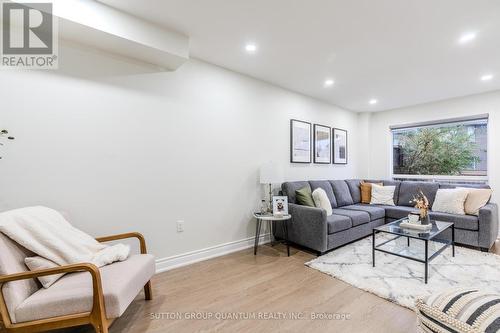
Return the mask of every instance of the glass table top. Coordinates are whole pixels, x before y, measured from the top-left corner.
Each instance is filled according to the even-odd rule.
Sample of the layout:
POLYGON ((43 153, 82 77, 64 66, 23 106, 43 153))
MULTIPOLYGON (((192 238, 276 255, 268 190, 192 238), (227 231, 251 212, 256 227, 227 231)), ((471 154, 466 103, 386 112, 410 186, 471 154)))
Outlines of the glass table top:
POLYGON ((432 225, 432 229, 428 231, 423 231, 412 229, 399 227, 401 223, 409 220, 406 218, 398 220, 373 229, 382 232, 388 233, 392 234, 425 240, 430 240, 434 238, 442 232, 447 229, 451 227, 454 223, 439 221, 431 221, 432 225))

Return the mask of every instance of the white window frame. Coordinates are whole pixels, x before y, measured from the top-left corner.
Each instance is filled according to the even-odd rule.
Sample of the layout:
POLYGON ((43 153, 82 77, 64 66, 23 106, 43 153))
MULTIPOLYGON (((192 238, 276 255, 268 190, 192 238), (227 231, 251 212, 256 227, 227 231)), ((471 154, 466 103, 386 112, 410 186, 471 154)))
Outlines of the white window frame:
POLYGON ((389 165, 390 169, 390 175, 392 179, 396 178, 401 179, 408 179, 429 180, 434 182, 443 181, 454 181, 461 182, 459 181, 481 182, 488 183, 489 179, 490 160, 488 153, 487 170, 487 176, 461 176, 439 175, 424 175, 394 174, 394 151, 393 147, 394 141, 394 130, 407 128, 439 126, 439 125, 480 120, 487 120, 488 137, 487 138, 487 146, 490 147, 489 122, 489 114, 475 115, 477 116, 455 118, 417 123, 405 124, 390 126, 389 130, 390 134, 390 161, 389 165))

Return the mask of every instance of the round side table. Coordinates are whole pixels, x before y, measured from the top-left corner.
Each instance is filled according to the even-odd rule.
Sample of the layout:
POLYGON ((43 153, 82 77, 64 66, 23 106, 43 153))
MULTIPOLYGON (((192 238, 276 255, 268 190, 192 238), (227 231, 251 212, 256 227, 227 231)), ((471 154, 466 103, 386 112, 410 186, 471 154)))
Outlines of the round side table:
POLYGON ((287 246, 287 255, 290 256, 289 244, 288 237, 287 222, 284 222, 291 219, 291 215, 285 215, 282 217, 276 217, 270 214, 266 215, 259 213, 254 213, 253 216, 257 219, 256 228, 256 232, 254 250, 254 255, 258 254, 257 253, 258 244, 260 236, 261 227, 262 221, 268 221, 270 225, 270 230, 272 230, 272 223, 276 221, 282 221, 283 230, 284 234, 284 240, 287 246))

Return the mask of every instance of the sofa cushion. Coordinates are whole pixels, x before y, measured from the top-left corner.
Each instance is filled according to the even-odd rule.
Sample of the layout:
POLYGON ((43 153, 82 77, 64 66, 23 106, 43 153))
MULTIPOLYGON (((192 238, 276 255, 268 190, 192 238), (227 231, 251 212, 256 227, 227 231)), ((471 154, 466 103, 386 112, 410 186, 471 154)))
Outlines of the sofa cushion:
POLYGON ((319 208, 323 209, 326 211, 326 215, 328 216, 332 215, 332 207, 329 199, 325 191, 321 188, 316 188, 312 193, 313 200, 315 204, 316 207, 319 208))
POLYGON ((466 189, 438 189, 434 202, 432 206, 432 210, 434 211, 453 214, 465 215, 465 210, 464 208, 465 202, 470 191, 466 189))
POLYGON ((394 194, 396 187, 394 186, 381 186, 376 184, 372 184, 372 188, 371 199, 370 204, 375 205, 373 204, 384 205, 395 206, 394 199, 394 194))
MULTIPOLYGON (((24 262, 25 258, 34 255, 32 252, 20 246, 2 233, 0 233, 0 275, 5 275, 19 273, 28 271, 28 270, 24 262)), ((2 291, 9 314, 11 322, 16 323, 15 309, 25 300, 40 288, 35 279, 28 279, 5 283, 3 286, 2 291)))
POLYGON ((412 212, 417 212, 418 214, 418 209, 414 208, 415 207, 395 206, 380 206, 385 208, 386 216, 387 217, 393 219, 400 219, 406 217, 412 212))
POLYGON ((461 183, 456 184, 440 183, 439 186, 439 188, 446 189, 453 189, 459 187, 464 188, 468 188, 487 189, 491 189, 491 187, 489 185, 485 184, 470 184, 464 183, 466 184, 459 184, 461 183))
POLYGON ((295 195, 297 204, 311 207, 315 207, 315 204, 312 195, 311 189, 309 185, 307 185, 295 191, 295 195))
POLYGON ((338 215, 333 214, 335 215, 328 216, 327 219, 328 230, 328 234, 332 234, 341 231, 349 229, 352 227, 352 223, 350 218, 346 216, 338 215))
POLYGON ((344 181, 347 183, 347 184, 351 194, 352 199, 354 204, 356 204, 361 202, 361 191, 360 187, 361 183, 361 180, 357 179, 352 179, 344 181))
POLYGON ((353 227, 370 222, 370 217, 369 213, 362 211, 358 211, 346 209, 341 208, 343 209, 333 209, 333 214, 345 216, 350 218, 352 223, 353 227))
POLYGON ((500 302, 500 295, 487 291, 480 291, 476 289, 453 288, 434 293, 423 298, 419 297, 415 303, 419 327, 421 332, 498 332, 500 328, 500 309, 498 305, 500 302))
POLYGON ((469 192, 465 202, 464 207, 465 213, 470 215, 474 215, 479 216, 479 210, 487 204, 489 203, 493 192, 491 189, 487 189, 469 188, 461 187, 461 189, 465 189, 469 192))
POLYGON ((379 206, 370 205, 364 204, 356 204, 354 205, 342 207, 342 209, 346 209, 358 211, 362 211, 367 212, 370 216, 371 221, 383 218, 385 217, 385 210, 383 207, 379 206))
POLYGON ((394 203, 397 203, 399 198, 400 187, 402 182, 401 181, 385 180, 383 182, 383 186, 395 186, 394 197, 394 203))
POLYGON ((288 202, 293 204, 297 203, 296 200, 295 191, 300 189, 306 186, 309 186, 309 183, 305 181, 296 181, 292 182, 287 182, 283 183, 281 187, 282 189, 283 195, 287 196, 288 198, 288 202))
POLYGON ((377 184, 382 183, 383 186, 395 186, 394 197, 394 203, 397 204, 398 202, 399 196, 400 186, 402 182, 401 181, 389 180, 365 180, 365 182, 370 183, 375 183, 377 184))
POLYGON ((412 203, 410 203, 417 194, 421 191, 425 194, 428 199, 431 207, 434 201, 436 193, 439 187, 439 184, 434 182, 423 182, 405 181, 401 183, 400 188, 398 200, 398 206, 405 206, 409 207, 415 205, 412 203))
POLYGON ((330 182, 332 186, 337 203, 337 207, 340 207, 354 204, 349 188, 347 184, 344 180, 331 180, 330 182))
POLYGON ((431 220, 436 220, 446 222, 452 222, 455 224, 455 228, 475 231, 479 230, 479 221, 477 216, 467 215, 460 215, 438 212, 430 211, 429 214, 431 220))
POLYGON ((329 181, 325 180, 322 180, 318 181, 309 181, 310 186, 312 190, 313 191, 318 188, 322 188, 326 193, 331 204, 332 208, 338 207, 337 206, 337 202, 331 185, 329 181))
POLYGON ((371 202, 372 188, 373 184, 377 184, 378 185, 383 186, 383 184, 382 182, 378 183, 372 183, 364 181, 363 180, 360 184, 361 194, 361 203, 366 204, 370 204, 371 202))
MULTIPOLYGON (((93 290, 90 273, 86 272, 77 273, 67 274, 47 289, 42 288, 26 299, 15 311, 17 321, 21 322, 92 311, 93 290)), ((100 268, 107 319, 120 317, 140 291, 155 273, 155 263, 153 255, 132 255, 126 261, 114 263, 100 268)))

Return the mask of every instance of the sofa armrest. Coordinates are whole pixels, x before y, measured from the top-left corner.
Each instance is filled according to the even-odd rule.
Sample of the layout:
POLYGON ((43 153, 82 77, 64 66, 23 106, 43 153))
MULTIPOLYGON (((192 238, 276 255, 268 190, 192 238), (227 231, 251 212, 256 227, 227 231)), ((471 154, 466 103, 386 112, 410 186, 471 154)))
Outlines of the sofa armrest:
MULTIPOLYGON (((12 324, 8 312, 1 290, 4 283, 28 279, 51 275, 63 273, 82 272, 89 272, 92 278, 93 292, 93 306, 91 314, 92 317, 103 316, 105 317, 105 306, 100 271, 96 265, 88 263, 78 263, 80 264, 75 264, 40 270, 30 271, 0 276, 0 310, 5 327, 9 328, 12 324)), ((84 313, 83 315, 88 315, 88 313, 84 313)))
POLYGON ((479 210, 479 238, 478 242, 480 247, 489 249, 494 243, 498 236, 499 225, 498 206, 496 203, 490 203, 485 206, 479 210))
POLYGON ((137 232, 129 232, 131 233, 127 233, 109 236, 99 237, 95 239, 99 242, 106 242, 124 239, 133 238, 137 238, 139 241, 141 254, 145 254, 147 253, 146 242, 144 237, 141 233, 137 232))
POLYGON ((292 216, 290 223, 288 225, 289 240, 298 244, 320 252, 325 252, 327 249, 327 221, 326 212, 324 209, 294 204, 289 204, 289 212, 292 216))

